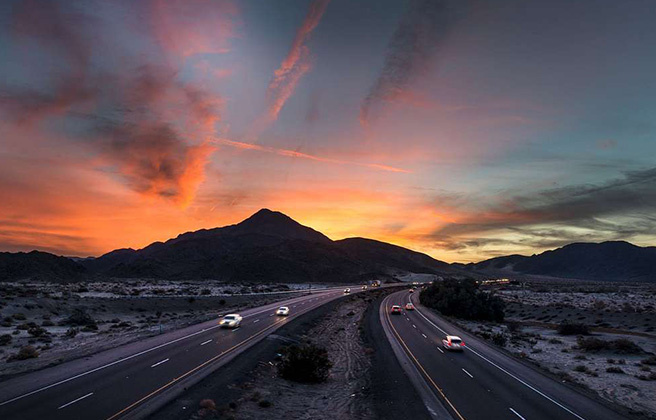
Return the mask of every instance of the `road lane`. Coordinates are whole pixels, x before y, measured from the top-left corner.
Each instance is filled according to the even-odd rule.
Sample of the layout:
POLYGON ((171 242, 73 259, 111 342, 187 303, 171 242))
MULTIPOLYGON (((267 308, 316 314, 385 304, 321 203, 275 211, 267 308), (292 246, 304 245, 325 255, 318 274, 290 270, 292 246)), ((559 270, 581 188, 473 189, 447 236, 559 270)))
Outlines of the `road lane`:
MULTIPOLYGON (((341 289, 323 291, 310 295, 299 297, 253 309, 244 312, 244 319, 240 328, 233 330, 220 329, 213 326, 142 351, 116 361, 94 368, 12 397, 0 403, 0 418, 9 420, 20 419, 63 418, 104 419, 123 416, 138 405, 184 379, 204 373, 215 364, 253 344, 291 319, 344 294, 341 289), (279 306, 287 306, 298 305, 289 317, 266 317, 279 306)), ((38 376, 38 371, 29 375, 38 376)))
POLYGON ((393 336, 403 343, 407 351, 412 354, 412 358, 425 374, 423 379, 428 383, 432 383, 432 389, 437 394, 443 393, 447 408, 450 402, 454 408, 452 414, 454 418, 477 419, 556 419, 592 420, 597 419, 618 419, 623 417, 604 406, 543 375, 536 375, 536 371, 506 356, 503 367, 492 360, 498 360, 497 350, 492 349, 485 343, 456 328, 435 316, 417 303, 417 298, 406 291, 392 293, 383 301, 380 310, 386 312, 384 319, 397 334, 393 336), (441 350, 441 340, 447 333, 462 336, 466 344, 465 352, 460 353, 441 350), (401 315, 389 315, 391 305, 403 305, 412 300, 416 307, 416 311, 406 311, 401 315), (530 384, 535 379, 535 385, 530 384))

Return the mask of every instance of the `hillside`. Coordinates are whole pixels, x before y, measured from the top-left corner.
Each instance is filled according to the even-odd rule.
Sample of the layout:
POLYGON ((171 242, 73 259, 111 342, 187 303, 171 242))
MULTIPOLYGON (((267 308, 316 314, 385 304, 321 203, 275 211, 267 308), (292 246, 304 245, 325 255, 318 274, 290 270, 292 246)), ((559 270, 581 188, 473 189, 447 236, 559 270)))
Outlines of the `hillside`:
POLYGON ((530 256, 513 255, 495 258, 467 265, 467 269, 480 272, 485 272, 498 274, 504 272, 511 274, 515 273, 590 280, 623 281, 656 281, 656 247, 641 247, 622 241, 614 241, 599 243, 573 243, 557 249, 530 256))

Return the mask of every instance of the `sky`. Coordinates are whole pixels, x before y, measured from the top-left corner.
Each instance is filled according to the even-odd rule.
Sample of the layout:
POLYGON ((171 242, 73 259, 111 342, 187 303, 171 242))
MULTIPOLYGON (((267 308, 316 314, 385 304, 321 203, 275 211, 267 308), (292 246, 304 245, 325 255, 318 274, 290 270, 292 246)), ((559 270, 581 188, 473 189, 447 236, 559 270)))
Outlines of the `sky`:
POLYGON ((336 239, 357 236, 378 239, 414 249, 446 261, 470 262, 513 253, 532 254, 574 242, 625 240, 644 246, 656 244, 656 10, 651 0, 572 0, 487 2, 479 0, 352 1, 348 0, 230 1, 190 0, 98 1, 5 0, 0 7, 0 251, 42 250, 62 255, 97 256, 117 248, 138 248, 188 231, 237 223, 263 207, 277 210, 336 239))

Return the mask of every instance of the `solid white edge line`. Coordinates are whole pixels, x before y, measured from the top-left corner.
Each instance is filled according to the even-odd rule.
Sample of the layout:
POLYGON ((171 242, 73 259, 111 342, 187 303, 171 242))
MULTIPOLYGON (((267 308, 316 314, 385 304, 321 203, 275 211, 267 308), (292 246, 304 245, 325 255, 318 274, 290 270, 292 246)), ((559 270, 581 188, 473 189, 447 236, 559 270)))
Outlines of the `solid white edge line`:
POLYGON ((463 368, 461 368, 463 372, 469 376, 471 378, 473 378, 473 374, 472 376, 468 371, 463 368))
POLYGON ((200 344, 202 346, 209 343, 213 341, 214 340, 210 339, 200 344))
MULTIPOLYGON (((98 367, 81 373, 40 388, 15 397, 5 401, 0 402, 0 406, 2 406, 27 397, 46 390, 60 385, 101 370, 150 352, 174 343, 194 336, 219 327, 219 325, 215 325, 173 340, 161 344, 107 364, 98 367)), ((269 308, 244 316, 244 318, 256 315, 270 310, 273 308, 269 308)), ((335 295, 335 293, 327 291, 330 289, 321 289, 326 291, 322 296, 323 297, 335 295)), ((296 301, 304 297, 298 297, 296 298, 291 298, 290 301, 296 301)), ((268 306, 276 304, 263 305, 268 306)))
POLYGON ((527 420, 516 411, 512 408, 511 407, 509 408, 511 412, 512 412, 518 417, 522 420, 527 420))
POLYGON ((58 407, 58 409, 62 409, 75 403, 90 396, 94 394, 93 392, 90 393, 85 395, 70 402, 58 407))
POLYGON ((167 359, 165 359, 152 365, 151 364, 151 368, 153 368, 162 364, 170 360, 168 357, 167 359))
MULTIPOLYGON (((513 374, 509 372, 505 369, 496 364, 477 352, 470 346, 466 347, 473 353, 497 368, 519 382, 548 400, 576 417, 581 420, 586 420, 565 406, 559 403, 552 398, 527 383, 513 374)), ((418 310, 417 312, 428 322, 433 326, 445 334, 447 334, 446 332, 436 325, 418 310)))

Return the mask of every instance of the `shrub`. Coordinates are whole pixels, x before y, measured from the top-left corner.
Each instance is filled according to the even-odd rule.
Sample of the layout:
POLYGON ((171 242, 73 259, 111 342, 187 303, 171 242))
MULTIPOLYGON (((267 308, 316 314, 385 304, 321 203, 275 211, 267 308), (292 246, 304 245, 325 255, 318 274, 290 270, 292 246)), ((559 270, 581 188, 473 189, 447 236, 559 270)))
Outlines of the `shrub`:
POLYGON ((520 327, 521 327, 519 323, 515 321, 509 321, 506 323, 507 329, 511 332, 516 332, 520 331, 520 327))
POLYGON ((211 290, 209 289, 202 289, 201 291, 201 295, 209 295, 211 294, 211 290))
POLYGON ((17 313, 13 314, 13 319, 18 320, 26 320, 26 318, 25 314, 21 313, 17 313))
POLYGON ((621 368, 616 366, 611 366, 613 367, 608 367, 606 370, 606 372, 610 373, 614 373, 623 374, 624 372, 621 368))
POLYGON ((78 334, 79 330, 76 328, 69 328, 65 334, 64 333, 65 337, 69 338, 73 338, 78 334))
POLYGON ((575 366, 573 370, 577 372, 585 373, 589 373, 590 372, 586 365, 578 365, 576 366, 575 366))
POLYGON ((589 329, 587 325, 580 323, 572 323, 567 321, 563 321, 557 328, 557 332, 562 335, 589 335, 589 329))
POLYGON ((641 361, 640 363, 646 365, 656 365, 656 356, 653 355, 641 361))
POLYGON ((473 280, 456 280, 450 279, 440 282, 436 282, 426 288, 420 295, 420 302, 424 305, 437 310, 441 313, 448 316, 453 316, 465 319, 480 320, 503 321, 505 314, 504 312, 505 304, 502 299, 490 293, 483 292, 478 289, 478 284, 473 280))
POLYGON ((284 348, 281 353, 282 355, 281 361, 278 365, 278 372, 280 376, 286 379, 298 382, 311 383, 317 383, 325 381, 328 377, 332 364, 328 357, 327 349, 310 344, 307 344, 302 346, 294 345, 284 348))
POLYGON ((92 326, 96 326, 96 322, 85 310, 80 308, 75 308, 71 314, 65 321, 65 325, 82 326, 86 326, 90 327, 92 326))
POLYGON ((492 335, 492 341, 494 344, 502 347, 506 345, 507 340, 505 336, 501 333, 497 333, 492 335))
POLYGON ((270 401, 266 400, 262 400, 260 401, 259 401, 258 405, 263 408, 268 408, 272 406, 272 403, 270 401))
POLYGON ((611 351, 620 354, 639 354, 643 353, 643 349, 633 342, 625 338, 608 341, 599 339, 594 337, 579 337, 577 340, 578 347, 582 350, 588 352, 611 351))
POLYGON ((54 326, 54 322, 53 322, 50 320, 45 320, 42 322, 42 326, 54 326))
POLYGON ((28 345, 21 348, 19 352, 9 357, 6 361, 20 360, 24 360, 32 358, 37 358, 39 354, 37 350, 32 346, 28 345))
POLYGON ((28 334, 34 337, 40 337, 48 334, 47 330, 41 327, 37 326, 28 329, 28 334))
POLYGON ((9 334, 2 334, 4 335, 0 335, 0 346, 4 346, 10 344, 12 341, 13 337, 9 334))

